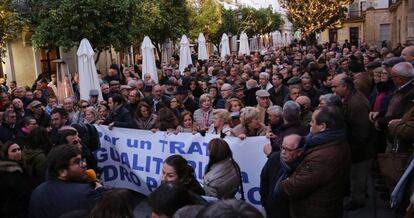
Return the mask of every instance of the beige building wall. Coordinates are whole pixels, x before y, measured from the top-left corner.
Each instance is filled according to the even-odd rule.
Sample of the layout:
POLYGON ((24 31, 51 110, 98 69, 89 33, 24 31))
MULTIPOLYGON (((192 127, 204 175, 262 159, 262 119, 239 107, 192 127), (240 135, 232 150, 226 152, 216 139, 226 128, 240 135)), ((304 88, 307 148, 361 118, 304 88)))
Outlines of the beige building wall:
POLYGON ((407 24, 408 6, 408 2, 407 0, 403 0, 399 5, 390 8, 391 14, 390 13, 391 31, 391 43, 392 41, 391 47, 395 47, 397 43, 402 43, 402 44, 406 43, 407 37, 407 28, 408 22, 407 24))
MULTIPOLYGON (((341 45, 345 42, 346 38, 348 41, 350 37, 350 30, 348 30, 352 27, 358 27, 359 29, 359 42, 363 42, 364 40, 364 34, 363 36, 364 30, 364 26, 362 22, 356 22, 352 23, 350 22, 346 22, 348 23, 343 23, 341 28, 337 29, 337 42, 341 45)), ((326 30, 319 34, 319 43, 324 43, 329 42, 329 30, 326 30)))
POLYGON ((34 52, 32 46, 24 46, 22 39, 16 39, 18 40, 12 41, 9 45, 9 49, 11 48, 12 57, 11 62, 9 63, 13 65, 12 69, 14 70, 14 80, 16 80, 19 86, 24 86, 28 85, 30 87, 33 83, 37 76, 35 64, 35 57, 34 52))
MULTIPOLYGON (((374 43, 378 45, 381 45, 380 32, 380 25, 383 24, 390 24, 390 13, 387 7, 383 9, 371 9, 373 10, 368 9, 366 12, 365 18, 364 29, 365 27, 364 36, 365 42, 370 43, 374 43)), ((390 38, 388 41, 391 40, 390 38)))

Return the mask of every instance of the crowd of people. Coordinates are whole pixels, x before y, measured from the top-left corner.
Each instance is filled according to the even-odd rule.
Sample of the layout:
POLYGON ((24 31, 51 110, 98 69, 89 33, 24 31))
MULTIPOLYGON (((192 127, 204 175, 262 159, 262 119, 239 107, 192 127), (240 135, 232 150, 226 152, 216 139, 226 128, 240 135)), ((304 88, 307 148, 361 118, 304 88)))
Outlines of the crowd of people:
POLYGON ((109 129, 120 127, 174 133, 217 134, 218 138, 211 140, 208 146, 209 160, 201 185, 194 176, 194 170, 182 156, 174 155, 165 159, 162 169, 162 185, 145 199, 154 217, 226 217, 232 214, 238 217, 262 217, 258 210, 243 201, 234 200, 236 193, 243 189, 240 168, 232 156, 231 149, 223 138, 233 136, 242 139, 254 136, 266 136, 270 143, 263 146, 263 154, 268 158, 265 166, 256 166, 261 172, 260 192, 262 205, 267 217, 342 217, 343 211, 360 209, 367 204, 367 180, 371 172, 384 180, 385 195, 396 189, 391 197, 400 213, 414 214, 414 197, 410 200, 414 186, 413 173, 400 179, 412 153, 414 138, 414 46, 390 48, 364 44, 358 46, 347 44, 340 46, 336 43, 313 46, 305 46, 295 41, 286 47, 275 46, 247 55, 230 55, 223 60, 213 54, 208 60, 199 61, 195 53, 193 63, 182 72, 178 70, 179 56, 173 56, 168 63, 159 63, 158 83, 148 74, 142 74, 142 64, 129 67, 113 64, 101 79, 100 90, 90 89, 89 99, 78 99, 79 81, 74 76, 73 87, 77 94, 58 102, 56 95, 56 75, 40 74, 31 88, 20 86, 15 80, 8 83, 4 78, 0 79, 0 146, 0 214, 4 217, 129 217, 137 216, 136 206, 143 197, 133 191, 122 189, 107 189, 92 172, 101 173, 93 154, 100 144, 94 124, 107 125, 109 129), (397 154, 399 165, 397 170, 390 158, 397 154))

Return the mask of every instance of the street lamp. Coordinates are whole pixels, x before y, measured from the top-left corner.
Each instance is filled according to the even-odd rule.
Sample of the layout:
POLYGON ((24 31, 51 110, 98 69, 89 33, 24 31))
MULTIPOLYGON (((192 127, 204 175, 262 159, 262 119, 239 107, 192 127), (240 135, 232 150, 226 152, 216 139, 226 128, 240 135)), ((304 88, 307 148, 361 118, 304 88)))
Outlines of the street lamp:
POLYGON ((240 9, 237 13, 237 15, 239 22, 238 33, 240 33, 241 26, 243 17, 243 14, 241 10, 240 9))

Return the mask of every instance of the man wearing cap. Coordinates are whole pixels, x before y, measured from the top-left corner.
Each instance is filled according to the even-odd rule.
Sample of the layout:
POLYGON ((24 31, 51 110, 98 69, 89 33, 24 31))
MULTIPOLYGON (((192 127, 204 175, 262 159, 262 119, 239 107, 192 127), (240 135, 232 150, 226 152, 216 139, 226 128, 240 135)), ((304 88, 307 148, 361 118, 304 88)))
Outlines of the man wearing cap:
POLYGON ((257 107, 259 111, 259 120, 260 122, 265 124, 266 126, 268 123, 268 115, 266 112, 269 107, 273 105, 269 99, 270 94, 265 90, 261 89, 261 90, 256 91, 256 95, 257 103, 258 101, 257 107))
POLYGON ((50 125, 50 117, 43 109, 42 105, 40 101, 34 100, 27 107, 29 111, 30 109, 30 115, 36 119, 38 125, 46 128, 47 127, 50 125))
POLYGON ((122 96, 126 99, 128 99, 128 95, 130 91, 132 88, 130 86, 126 85, 121 85, 120 90, 120 92, 121 96, 122 96))
POLYGON ((179 86, 178 88, 177 86, 177 92, 176 90, 177 97, 182 103, 184 105, 185 109, 191 112, 191 113, 195 113, 193 112, 198 109, 198 105, 193 99, 189 97, 189 91, 187 87, 183 86, 179 86))
POLYGON ((96 89, 91 89, 89 92, 89 106, 91 106, 96 109, 97 109, 97 108, 99 104, 98 99, 99 95, 99 91, 96 89))
POLYGON ((391 71, 392 67, 399 63, 404 62, 404 58, 400 57, 394 57, 390 58, 384 61, 382 64, 383 65, 385 70, 390 74, 391 74, 391 71))

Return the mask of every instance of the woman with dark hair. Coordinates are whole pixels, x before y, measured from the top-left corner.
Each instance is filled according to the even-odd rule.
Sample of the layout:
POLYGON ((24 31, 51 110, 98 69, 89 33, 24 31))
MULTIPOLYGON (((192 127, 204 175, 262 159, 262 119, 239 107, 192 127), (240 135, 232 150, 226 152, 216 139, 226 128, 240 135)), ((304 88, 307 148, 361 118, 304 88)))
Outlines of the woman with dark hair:
POLYGON ((195 78, 191 78, 189 81, 188 86, 190 87, 188 87, 195 99, 199 99, 200 97, 203 93, 203 91, 198 82, 195 78))
POLYGON ((26 147, 23 152, 23 158, 28 176, 30 177, 31 183, 33 188, 40 184, 44 181, 44 178, 46 170, 45 166, 46 158, 47 153, 51 150, 52 146, 51 140, 46 129, 41 127, 39 127, 32 130, 30 134, 30 139, 31 139, 29 143, 26 147))
POLYGON ((139 194, 131 190, 125 189, 114 189, 106 192, 103 195, 91 211, 89 218, 134 218, 134 209, 138 202, 139 198, 139 194))
POLYGON ((1 151, 0 155, 1 159, 15 161, 19 163, 23 162, 22 161, 22 150, 20 146, 16 143, 12 141, 8 141, 3 145, 1 147, 1 151))
POLYGON ((180 115, 184 112, 186 112, 184 105, 183 105, 181 100, 175 96, 172 96, 169 102, 169 108, 173 111, 177 118, 180 118, 180 115))
POLYGON ((164 161, 162 169, 162 182, 172 182, 184 185, 187 189, 198 195, 204 195, 204 190, 198 182, 194 174, 194 168, 188 164, 187 160, 182 157, 183 156, 177 155, 171 155, 164 161))
POLYGON ((234 198, 238 188, 241 184, 240 169, 237 163, 233 160, 232 156, 232 152, 227 142, 222 139, 216 138, 210 141, 208 145, 209 157, 209 162, 207 166, 206 172, 204 176, 204 190, 208 196, 212 196, 221 199, 230 198, 234 198))
POLYGON ((30 197, 30 186, 23 168, 21 162, 22 155, 19 145, 11 141, 7 141, 4 145, 0 143, 1 147, 0 158, 0 211, 1 217, 27 217, 28 204, 30 197))
POLYGON ((158 111, 158 115, 155 121, 155 128, 161 131, 175 131, 178 125, 178 120, 174 113, 169 109, 165 107, 163 107, 158 111))
POLYGON ((156 190, 149 195, 148 200, 150 206, 152 210, 152 218, 160 218, 173 217, 176 211, 183 207, 188 205, 192 205, 196 204, 196 202, 189 191, 183 184, 179 184, 172 182, 165 182, 160 185, 156 190))
POLYGON ((209 92, 208 92, 212 100, 213 108, 224 108, 225 104, 225 101, 222 99, 218 90, 218 87, 215 85, 211 85, 209 88, 209 92))
POLYGON ((136 118, 136 124, 138 129, 149 130, 153 129, 155 126, 155 121, 157 117, 153 112, 152 114, 152 110, 150 106, 150 105, 145 102, 140 102, 137 107, 135 120, 136 118))
POLYGON ((179 125, 176 130, 177 134, 179 132, 187 132, 195 134, 197 131, 198 130, 192 115, 191 112, 187 111, 183 113, 180 115, 179 125))

